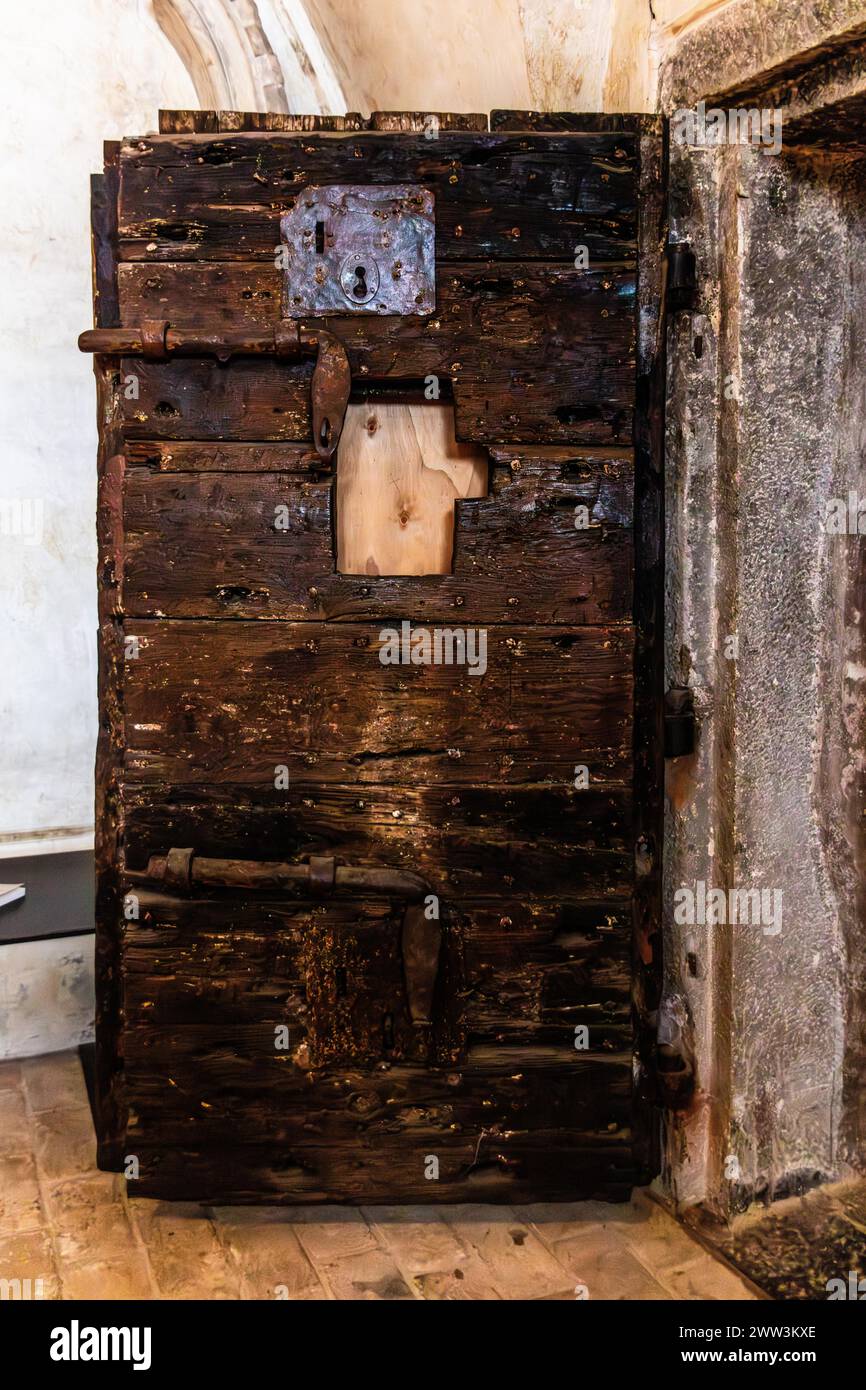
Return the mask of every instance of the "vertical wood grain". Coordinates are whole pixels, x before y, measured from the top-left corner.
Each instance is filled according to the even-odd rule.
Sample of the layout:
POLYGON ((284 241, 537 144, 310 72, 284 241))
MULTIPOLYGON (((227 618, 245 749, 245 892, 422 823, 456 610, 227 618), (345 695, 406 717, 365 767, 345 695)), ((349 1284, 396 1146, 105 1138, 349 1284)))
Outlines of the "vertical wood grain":
POLYGON ((345 574, 406 575, 444 574, 451 572, 454 538, 454 505, 456 498, 475 498, 487 495, 487 458, 483 450, 455 442, 453 407, 449 404, 432 403, 421 405, 377 404, 349 406, 337 462, 337 571, 345 574))

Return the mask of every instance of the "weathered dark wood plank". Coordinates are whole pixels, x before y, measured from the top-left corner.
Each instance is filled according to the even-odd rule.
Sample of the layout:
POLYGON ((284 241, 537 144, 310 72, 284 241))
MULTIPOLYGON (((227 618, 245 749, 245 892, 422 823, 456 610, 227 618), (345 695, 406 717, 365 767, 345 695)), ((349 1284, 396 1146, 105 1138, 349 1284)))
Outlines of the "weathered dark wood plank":
POLYGON ((528 132, 585 135, 590 132, 597 133, 634 133, 660 135, 662 127, 662 118, 652 114, 607 112, 557 112, 511 109, 495 109, 490 113, 489 130, 502 133, 528 132))
POLYGON ((273 1046, 273 1024, 284 1023, 292 1028, 296 1045, 305 1037, 304 979, 300 964, 302 939, 309 926, 311 911, 308 905, 230 898, 225 901, 191 900, 137 890, 140 918, 126 924, 124 937, 125 1007, 127 1021, 163 1026, 171 1023, 270 1026, 273 1046))
MULTIPOLYGON (((264 894, 222 892, 190 898, 136 888, 138 917, 126 923, 123 950, 127 977, 125 1006, 128 1019, 162 1023, 231 1025, 285 1022, 302 1035, 307 1028, 304 989, 318 962, 305 950, 318 917, 351 936, 360 921, 378 932, 393 931, 399 917, 392 904, 376 899, 333 899, 326 904, 264 894)), ((555 1024, 621 1020, 629 1002, 630 906, 627 897, 613 899, 564 904, 541 900, 530 909, 518 899, 506 911, 501 901, 447 904, 447 931, 461 943, 465 975, 456 1007, 467 1030, 480 1036, 543 1024, 547 1012, 555 1024), (576 1011, 573 1018, 560 1017, 565 1010, 576 1011)))
POLYGON ((208 358, 159 362, 123 358, 122 375, 136 381, 136 394, 123 397, 124 431, 126 438, 286 441, 311 440, 310 391, 312 364, 282 365, 271 359, 239 358, 224 366, 208 358))
POLYGON ((626 1201, 640 1175, 631 1158, 629 1131, 589 1135, 563 1130, 491 1134, 485 1129, 458 1134, 435 1131, 435 1150, 429 1136, 377 1135, 374 1143, 322 1144, 291 1150, 272 1144, 225 1144, 216 1150, 203 1138, 196 1145, 167 1145, 156 1130, 136 1126, 134 1141, 143 1168, 135 1192, 164 1199, 273 1204, 486 1202, 501 1203, 536 1200, 541 1192, 550 1200, 587 1200, 626 1201), (423 1177, 431 1151, 439 1159, 439 1180, 427 1181, 423 1177))
MULTIPOLYGON (((123 640, 120 600, 122 565, 122 495, 124 464, 121 448, 121 412, 119 382, 113 361, 95 356, 96 399, 99 439, 97 460, 98 664, 99 730, 96 749, 95 788, 96 949, 95 954, 96 1011, 95 1119, 97 1134, 97 1162, 108 1170, 119 1166, 126 1123, 126 1101, 121 1053, 122 985, 120 958, 121 890, 119 876, 121 810, 119 780, 122 761, 123 640)), ((94 323, 98 327, 116 327, 118 311, 117 273, 117 241, 118 145, 105 145, 105 172, 91 183, 91 203, 94 323)))
MULTIPOLYGON (((138 890, 139 918, 126 926, 123 950, 125 1019, 131 1028, 169 1028, 182 1024, 185 1038, 203 1039, 215 1025, 267 1051, 274 1049, 276 1029, 285 1028, 289 1036, 280 1045, 293 1057, 316 1063, 428 1060, 429 1041, 412 1028, 407 1009, 399 952, 401 905, 375 900, 301 902, 237 894, 188 899, 138 890)), ((449 904, 442 909, 452 989, 440 988, 432 1059, 451 1066, 464 1052, 471 1066, 485 1055, 483 1047, 506 1050, 485 1065, 509 1069, 514 1045, 525 1047, 522 1066, 550 1065, 551 1047, 570 1061, 577 1025, 587 1028, 586 1051, 609 1053, 627 1048, 630 1040, 630 921, 626 899, 568 906, 539 902, 530 914, 522 902, 449 904)))
POLYGON ((659 1123, 656 1019, 665 979, 663 956, 664 917, 662 903, 665 781, 663 714, 666 683, 665 624, 665 312, 664 291, 666 270, 663 250, 668 238, 665 172, 667 153, 660 129, 642 128, 640 155, 638 407, 635 419, 635 627, 635 841, 642 858, 642 872, 635 878, 634 901, 633 997, 635 1006, 635 1077, 633 1125, 636 1161, 648 1171, 658 1171, 663 1125, 659 1123))
POLYGON ((344 863, 408 869, 425 877, 442 900, 461 902, 477 897, 540 899, 555 894, 564 898, 619 896, 628 891, 633 866, 629 845, 631 810, 629 791, 619 785, 581 791, 553 786, 508 788, 441 784, 434 787, 314 785, 301 783, 278 797, 214 781, 221 801, 195 784, 164 789, 126 785, 124 823, 127 866, 143 870, 149 857, 179 846, 191 846, 204 856, 299 860, 310 854, 332 854, 344 863))
POLYGON ((451 131, 469 131, 486 133, 488 129, 488 118, 486 113, 461 113, 406 111, 372 111, 368 128, 374 131, 397 134, 430 133, 431 138, 435 138, 434 132, 451 131))
MULTIPOLYGON (((288 1146, 298 1155, 327 1144, 343 1148, 342 1166, 351 1167, 347 1147, 374 1155, 385 1139, 400 1136, 410 1152, 416 1139, 427 1139, 429 1155, 450 1134, 499 1135, 558 1129, 586 1144, 605 1135, 617 1148, 628 1140, 630 1058, 627 1053, 550 1053, 539 1065, 526 1067, 527 1048, 501 1048, 494 1068, 481 1066, 439 1071, 397 1063, 389 1068, 353 1068, 336 1075, 329 1069, 312 1069, 274 1051, 271 1039, 252 1030, 175 1026, 167 1029, 129 1028, 126 1052, 137 1076, 131 1087, 131 1141, 156 1129, 161 1144, 180 1150, 195 1143, 211 1146, 215 1169, 220 1169, 223 1148, 242 1134, 246 1143, 269 1142, 277 1151, 288 1146)), ((423 1163, 417 1169, 418 1191, 424 1181, 423 1163)))
MULTIPOLYGON (((588 447, 629 447, 632 438, 634 363, 629 351, 606 358, 595 348, 584 362, 525 360, 488 356, 481 365, 467 352, 465 362, 457 358, 442 381, 454 392, 456 439, 481 445, 538 444, 570 444, 588 447)), ((311 364, 293 365, 248 357, 223 365, 208 359, 160 362, 123 358, 123 376, 136 381, 136 394, 123 397, 125 435, 129 439, 242 441, 308 441, 311 437, 310 402, 311 364)), ((398 383, 411 363, 389 352, 388 363, 398 383)), ((423 400, 424 375, 414 378, 413 399, 423 400)), ((360 393, 370 377, 358 376, 354 380, 360 393)))
POLYGON ((322 461, 312 445, 287 442, 245 443, 214 441, 146 440, 127 439, 125 446, 127 469, 143 468, 153 473, 231 472, 278 472, 322 476, 322 461))
POLYGON ((373 112, 368 119, 357 113, 334 115, 265 112, 175 110, 159 110, 159 134, 193 134, 238 131, 293 133, 381 131, 402 134, 435 129, 441 130, 488 131, 488 117, 482 113, 414 112, 373 112))
POLYGON ((437 260, 490 259, 544 259, 573 261, 575 244, 588 245, 591 261, 615 261, 634 251, 636 140, 630 132, 562 136, 502 135, 442 131, 435 141, 413 134, 396 139, 390 134, 206 135, 148 137, 123 144, 120 200, 122 260, 272 259, 279 240, 279 219, 306 185, 421 183, 436 197, 437 260))
MULTIPOLYGON (((571 381, 573 397, 581 399, 590 380, 595 400, 630 407, 634 392, 635 317, 635 264, 595 265, 584 271, 554 263, 511 262, 496 264, 473 262, 438 266, 435 316, 421 322, 407 317, 334 316, 320 321, 347 345, 356 374, 377 378, 423 379, 430 374, 458 381, 470 378, 496 383, 499 379, 496 358, 505 360, 516 375, 522 368, 544 381, 539 365, 549 365, 571 381)), ((211 330, 273 327, 280 317, 280 271, 262 262, 177 262, 158 265, 126 262, 118 270, 123 324, 133 326, 148 318, 182 321, 211 330)))
POLYGON ((218 114, 215 110, 191 109, 160 109, 158 113, 158 129, 160 134, 176 134, 217 133, 219 129, 218 114))
POLYGON ((383 665, 379 658, 383 629, 377 625, 216 621, 166 622, 141 619, 127 628, 138 640, 139 658, 126 661, 126 778, 197 782, 205 776, 266 786, 273 781, 273 765, 304 758, 323 779, 331 766, 341 781, 345 767, 375 760, 393 776, 401 758, 418 754, 460 767, 460 776, 490 778, 480 770, 528 752, 546 776, 564 780, 574 763, 592 763, 628 746, 631 737, 631 629, 627 628, 487 628, 486 672, 473 676, 466 665, 383 665))
POLYGON ((402 902, 360 900, 262 905, 254 915, 249 902, 162 900, 152 893, 140 896, 142 918, 127 929, 124 949, 126 1026, 181 1028, 188 1037, 206 1037, 215 1026, 268 1055, 275 1053, 277 1028, 289 1030, 279 1049, 294 1064, 373 1064, 381 1060, 426 1062, 432 1059, 429 1036, 413 1027, 406 996, 401 951, 402 902), (259 921, 256 932, 237 928, 238 918, 259 921))
POLYGON ((127 616, 284 618, 292 620, 402 617, 410 609, 417 621, 455 622, 468 598, 477 623, 591 623, 628 622, 631 608, 631 459, 546 450, 505 460, 498 452, 488 498, 455 502, 454 574, 433 576, 348 576, 334 573, 333 481, 300 474, 239 472, 151 473, 139 467, 126 476, 124 515, 126 544, 122 601, 127 616), (577 527, 577 508, 585 507, 586 529, 577 527))
POLYGON ((630 906, 626 897, 621 901, 595 902, 547 911, 542 903, 531 915, 518 909, 504 913, 493 904, 454 909, 463 945, 465 980, 461 1027, 471 1042, 545 1044, 573 1047, 575 1026, 590 1027, 593 1048, 627 1047, 630 1031, 630 962, 631 940, 630 906))

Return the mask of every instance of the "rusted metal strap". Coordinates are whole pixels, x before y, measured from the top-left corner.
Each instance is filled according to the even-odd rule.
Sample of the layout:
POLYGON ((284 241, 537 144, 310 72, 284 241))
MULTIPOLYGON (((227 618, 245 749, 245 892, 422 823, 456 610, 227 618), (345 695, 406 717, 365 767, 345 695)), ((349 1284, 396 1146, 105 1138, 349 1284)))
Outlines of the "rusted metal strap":
POLYGON ((295 886, 322 892, 342 890, 364 893, 381 893, 418 901, 431 892, 426 880, 411 871, 373 866, 337 864, 334 858, 314 855, 302 862, 260 861, 203 857, 190 850, 170 849, 165 856, 151 856, 145 871, 127 871, 131 880, 157 882, 176 888, 284 889, 295 886))
POLYGON ((132 355, 159 360, 171 355, 192 357, 212 355, 223 361, 240 354, 269 354, 296 360, 314 355, 318 345, 318 335, 305 332, 297 322, 282 320, 270 331, 251 329, 212 332, 196 328, 178 328, 167 321, 145 320, 138 326, 88 329, 79 336, 78 345, 81 352, 132 355))

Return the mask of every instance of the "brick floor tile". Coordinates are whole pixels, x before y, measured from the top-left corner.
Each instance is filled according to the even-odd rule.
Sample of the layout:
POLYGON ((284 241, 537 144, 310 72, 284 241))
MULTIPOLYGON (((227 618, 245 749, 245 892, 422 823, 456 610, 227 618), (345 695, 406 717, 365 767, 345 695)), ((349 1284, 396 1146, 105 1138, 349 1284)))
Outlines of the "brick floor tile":
POLYGON ((14 1090, 22 1087, 22 1076, 21 1063, 15 1060, 0 1061, 0 1093, 9 1090, 14 1090))
POLYGON ((0 1281, 8 1281, 1 1286, 13 1298, 22 1294, 33 1298, 55 1299, 60 1297, 60 1286, 53 1249, 48 1233, 44 1230, 19 1233, 0 1241, 0 1281), (16 1287, 9 1291, 9 1282, 16 1287))
POLYGON ((675 1299, 694 1300, 728 1300, 743 1301, 754 1300, 756 1296, 736 1274, 704 1251, 688 1261, 676 1263, 656 1275, 675 1299))
POLYGON ((31 1123, 27 1113, 23 1092, 13 1089, 0 1092, 0 1155, 21 1153, 29 1150, 32 1142, 31 1123))
POLYGON ((413 1274, 437 1273, 452 1267, 468 1254, 467 1246, 434 1207, 402 1207, 367 1207, 360 1209, 378 1240, 389 1248, 403 1268, 413 1274))
POLYGON ((519 1205, 514 1208, 516 1217, 533 1228, 546 1245, 551 1246, 557 1241, 579 1233, 581 1228, 588 1225, 603 1226, 618 1231, 622 1231, 645 1220, 643 1212, 632 1203, 613 1204, 594 1201, 569 1203, 543 1203, 519 1205))
POLYGON ((72 1050, 25 1059, 22 1064, 23 1079, 31 1109, 35 1112, 57 1109, 68 1109, 88 1105, 86 1086, 79 1056, 76 1051, 72 1050))
POLYGON ((327 1296, 310 1260, 298 1240, 297 1229, 287 1218, 283 1211, 273 1213, 252 1207, 248 1208, 214 1208, 212 1214, 216 1232, 222 1248, 229 1252, 242 1277, 243 1297, 260 1299, 317 1300, 327 1296))
POLYGON ((147 1250, 152 1272, 163 1298, 233 1300, 242 1297, 241 1275, 221 1244, 209 1216, 199 1204, 160 1202, 137 1199, 131 1205, 136 1223, 147 1250))
POLYGON ((84 1177, 96 1174, 96 1145, 89 1108, 49 1110, 36 1114, 34 1124, 34 1148, 39 1169, 47 1180, 56 1180, 72 1177, 84 1177))
POLYGON ((501 1297, 492 1283, 490 1271, 481 1259, 472 1253, 440 1270, 418 1273, 409 1282, 425 1301, 499 1301, 501 1297))
POLYGON ((426 1206, 361 1208, 378 1239, 389 1249, 412 1289, 428 1300, 497 1300, 499 1296, 493 1287, 489 1270, 477 1254, 446 1221, 438 1208, 426 1206))
POLYGON ((46 1206, 61 1261, 78 1262, 132 1258, 141 1252, 130 1223, 123 1197, 123 1180, 119 1175, 99 1173, 93 1176, 72 1178, 45 1184, 46 1206))
POLYGON ((302 1246, 314 1262, 322 1262, 379 1249, 378 1242, 359 1209, 336 1206, 291 1208, 286 1210, 286 1218, 292 1222, 302 1246))
POLYGON ((659 1276, 670 1270, 691 1263, 704 1253, 701 1245, 690 1237, 674 1219, 662 1213, 662 1218, 634 1228, 626 1233, 618 1232, 627 1247, 637 1254, 654 1275, 659 1276))
POLYGON ((153 1292, 147 1261, 142 1252, 128 1258, 108 1260, 100 1259, 90 1261, 62 1264, 62 1282, 64 1298, 69 1299, 122 1301, 153 1298, 153 1292))
POLYGON ((459 1215, 453 1215, 454 1208, 449 1208, 449 1223, 459 1236, 474 1250, 489 1269, 491 1283, 502 1298, 534 1298, 562 1290, 566 1282, 563 1267, 528 1226, 507 1209, 468 1206, 458 1209, 459 1215))
POLYGON ((323 1264, 319 1267, 336 1300, 395 1301, 412 1299, 414 1295, 390 1254, 380 1250, 369 1250, 323 1264))
POLYGON ((45 1217, 42 1209, 35 1160, 30 1152, 0 1157, 0 1238, 39 1228, 45 1224, 45 1217))
POLYGON ((586 1289, 589 1300, 643 1300, 662 1301, 670 1299, 670 1295, 661 1283, 653 1277, 621 1241, 618 1235, 599 1226, 588 1226, 580 1233, 557 1242, 554 1248, 558 1258, 571 1274, 575 1288, 586 1289))

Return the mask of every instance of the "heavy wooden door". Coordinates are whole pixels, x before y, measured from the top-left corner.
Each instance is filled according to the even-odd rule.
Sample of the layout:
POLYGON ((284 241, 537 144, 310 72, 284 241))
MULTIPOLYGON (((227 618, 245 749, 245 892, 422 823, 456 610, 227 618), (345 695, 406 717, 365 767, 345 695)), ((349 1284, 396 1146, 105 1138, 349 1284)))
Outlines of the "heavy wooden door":
POLYGON ((645 1105, 634 1106, 634 1022, 654 1006, 653 829, 658 794, 652 597, 634 607, 636 457, 640 583, 657 573, 659 538, 651 411, 657 314, 659 134, 636 118, 549 117, 503 112, 491 117, 325 118, 165 112, 159 134, 110 146, 94 198, 96 326, 120 335, 99 340, 101 733, 98 763, 99 1162, 136 1174, 138 1194, 220 1200, 452 1201, 624 1195, 650 1164, 645 1105), (311 362, 260 349, 288 313, 280 222, 312 188, 420 186, 435 204, 435 301, 405 313, 347 311, 309 320, 347 346, 353 401, 367 409, 453 407, 456 438, 487 456, 487 492, 455 501, 453 558, 448 573, 338 572, 338 530, 352 541, 351 497, 335 517, 342 443, 329 463, 311 439, 311 362), (167 350, 186 334, 200 344, 193 356, 167 350))

